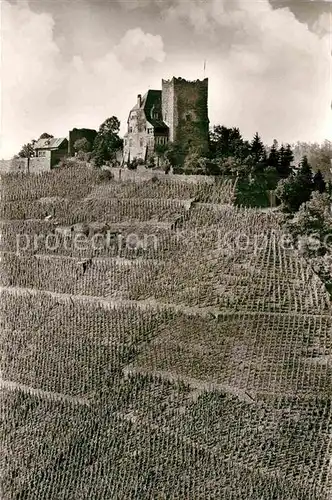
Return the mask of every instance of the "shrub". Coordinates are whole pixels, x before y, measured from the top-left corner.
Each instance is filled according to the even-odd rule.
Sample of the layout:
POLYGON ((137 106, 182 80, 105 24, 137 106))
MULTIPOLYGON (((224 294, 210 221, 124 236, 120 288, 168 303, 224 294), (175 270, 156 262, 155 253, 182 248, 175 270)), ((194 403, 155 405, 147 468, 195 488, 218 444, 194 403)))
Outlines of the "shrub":
POLYGON ((91 151, 92 150, 92 146, 89 141, 85 138, 80 138, 82 139, 77 139, 74 144, 74 150, 79 153, 87 153, 91 151))
POLYGON ((107 181, 108 181, 114 178, 114 176, 110 170, 106 169, 100 169, 98 173, 98 181, 102 182, 107 181))
POLYGON ((183 169, 185 174, 205 174, 206 172, 206 164, 207 160, 206 159, 201 157, 198 153, 191 153, 186 156, 184 163, 183 169))
POLYGON ((155 162, 155 158, 152 156, 148 158, 147 163, 147 168, 151 168, 151 169, 155 167, 156 166, 155 162))
POLYGON ((131 162, 128 162, 127 167, 130 170, 136 170, 138 165, 137 160, 135 157, 131 162))
POLYGON ((61 160, 60 161, 57 166, 58 169, 74 168, 80 165, 80 162, 78 158, 65 158, 61 160))

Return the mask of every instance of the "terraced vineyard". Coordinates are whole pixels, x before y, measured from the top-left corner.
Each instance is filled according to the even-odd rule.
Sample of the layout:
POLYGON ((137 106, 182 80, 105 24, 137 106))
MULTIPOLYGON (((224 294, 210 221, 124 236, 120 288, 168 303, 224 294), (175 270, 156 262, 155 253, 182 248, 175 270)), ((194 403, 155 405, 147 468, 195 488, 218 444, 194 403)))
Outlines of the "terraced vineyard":
POLYGON ((167 180, 135 182, 102 181, 95 170, 76 168, 36 176, 7 174, 2 177, 1 304, 2 359, 1 376, 3 500, 20 499, 124 499, 181 499, 326 500, 332 497, 332 389, 332 314, 330 301, 323 285, 299 255, 283 246, 279 215, 232 206, 236 186, 228 180, 209 185, 167 180), (75 235, 85 235, 85 248, 74 245, 75 235))

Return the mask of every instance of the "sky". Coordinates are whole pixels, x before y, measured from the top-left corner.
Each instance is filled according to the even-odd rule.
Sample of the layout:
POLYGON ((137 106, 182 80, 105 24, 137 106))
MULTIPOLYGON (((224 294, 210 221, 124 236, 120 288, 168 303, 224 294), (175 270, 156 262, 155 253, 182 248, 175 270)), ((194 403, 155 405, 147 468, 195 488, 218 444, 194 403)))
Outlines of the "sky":
POLYGON ((218 124, 239 127, 244 137, 250 139, 257 130, 268 145, 275 139, 281 142, 332 140, 332 2, 313 0, 46 0, 1 0, 1 125, 0 158, 9 158, 18 152, 22 144, 47 132, 59 137, 66 136, 72 127, 98 128, 105 119, 115 114, 121 121, 121 133, 125 132, 128 113, 136 101, 137 94, 144 94, 149 89, 161 89, 161 78, 182 77, 194 80, 204 78, 204 59, 206 63, 205 76, 209 78, 209 116, 211 126, 218 124))

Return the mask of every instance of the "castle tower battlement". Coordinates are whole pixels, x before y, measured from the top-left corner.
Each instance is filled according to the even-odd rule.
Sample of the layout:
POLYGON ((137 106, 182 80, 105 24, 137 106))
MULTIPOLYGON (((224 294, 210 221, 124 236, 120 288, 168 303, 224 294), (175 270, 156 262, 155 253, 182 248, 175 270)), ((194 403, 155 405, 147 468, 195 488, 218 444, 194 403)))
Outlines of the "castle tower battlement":
POLYGON ((182 78, 176 78, 174 77, 170 80, 162 80, 162 108, 163 120, 169 128, 169 140, 181 143, 185 149, 190 149, 194 148, 203 153, 208 150, 209 125, 208 112, 208 77, 203 80, 189 81, 182 78))

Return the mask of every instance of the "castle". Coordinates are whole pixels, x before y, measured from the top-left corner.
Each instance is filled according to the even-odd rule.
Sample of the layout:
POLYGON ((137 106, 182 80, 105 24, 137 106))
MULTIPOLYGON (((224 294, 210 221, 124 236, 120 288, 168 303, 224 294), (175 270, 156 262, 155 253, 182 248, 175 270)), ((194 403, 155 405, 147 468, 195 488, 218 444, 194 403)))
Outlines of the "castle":
POLYGON ((185 151, 194 150, 204 154, 208 149, 209 120, 208 115, 208 79, 192 81, 174 77, 170 80, 162 80, 162 90, 149 90, 143 97, 139 94, 135 105, 130 111, 127 123, 128 127, 124 139, 123 158, 124 164, 128 164, 134 159, 140 159, 144 161, 155 157, 156 146, 174 142, 181 144, 185 151))

